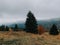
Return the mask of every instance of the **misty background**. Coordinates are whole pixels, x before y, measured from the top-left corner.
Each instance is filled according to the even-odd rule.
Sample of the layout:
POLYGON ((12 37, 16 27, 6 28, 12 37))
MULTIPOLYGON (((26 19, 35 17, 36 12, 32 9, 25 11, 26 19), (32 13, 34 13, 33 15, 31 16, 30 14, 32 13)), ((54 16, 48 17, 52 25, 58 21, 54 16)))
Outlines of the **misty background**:
POLYGON ((39 20, 47 20, 55 18, 60 18, 60 0, 0 0, 0 24, 10 23, 19 21, 22 22, 26 20, 27 14, 29 11, 33 11, 32 12, 38 21, 39 20))

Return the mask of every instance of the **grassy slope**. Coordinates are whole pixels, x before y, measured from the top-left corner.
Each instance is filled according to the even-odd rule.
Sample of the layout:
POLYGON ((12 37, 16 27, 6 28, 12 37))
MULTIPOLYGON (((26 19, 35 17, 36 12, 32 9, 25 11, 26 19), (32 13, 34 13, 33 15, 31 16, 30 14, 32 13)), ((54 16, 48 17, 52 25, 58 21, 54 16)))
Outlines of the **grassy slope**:
POLYGON ((49 35, 47 32, 41 35, 28 33, 22 31, 20 32, 0 32, 0 45, 2 44, 7 45, 60 45, 60 34, 56 36, 49 35))

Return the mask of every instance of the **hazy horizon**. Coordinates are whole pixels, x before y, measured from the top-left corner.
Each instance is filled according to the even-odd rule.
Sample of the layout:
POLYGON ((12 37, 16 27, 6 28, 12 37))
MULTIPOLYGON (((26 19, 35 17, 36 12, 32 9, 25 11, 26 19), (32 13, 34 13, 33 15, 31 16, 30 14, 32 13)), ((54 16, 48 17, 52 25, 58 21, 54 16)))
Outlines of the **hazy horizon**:
POLYGON ((37 20, 46 20, 56 18, 60 18, 60 0, 0 0, 0 24, 9 23, 20 21, 25 21, 27 16, 27 13, 30 11, 33 13, 37 20))

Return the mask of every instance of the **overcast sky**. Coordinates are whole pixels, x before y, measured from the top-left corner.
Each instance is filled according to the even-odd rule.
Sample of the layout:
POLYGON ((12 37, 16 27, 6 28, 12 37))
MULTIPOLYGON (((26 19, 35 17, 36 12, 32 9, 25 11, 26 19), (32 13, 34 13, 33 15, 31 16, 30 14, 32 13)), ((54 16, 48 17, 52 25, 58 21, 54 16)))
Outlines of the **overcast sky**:
POLYGON ((27 13, 30 11, 33 13, 37 20, 42 20, 54 18, 60 18, 60 0, 0 0, 0 25, 2 23, 6 23, 20 21, 24 21, 26 18, 27 13))

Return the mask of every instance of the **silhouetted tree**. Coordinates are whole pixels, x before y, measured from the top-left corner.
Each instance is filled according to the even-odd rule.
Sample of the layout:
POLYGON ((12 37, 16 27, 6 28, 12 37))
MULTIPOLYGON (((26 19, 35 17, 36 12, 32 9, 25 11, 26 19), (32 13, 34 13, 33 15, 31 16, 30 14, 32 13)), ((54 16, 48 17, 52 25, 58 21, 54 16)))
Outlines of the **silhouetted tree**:
POLYGON ((18 31, 18 26, 19 25, 15 24, 14 31, 18 31))
POLYGON ((7 25, 5 28, 5 31, 9 31, 9 27, 7 25))
POLYGON ((54 23, 50 30, 49 34, 54 35, 58 35, 59 33, 56 25, 54 23))
POLYGON ((5 25, 3 25, 0 27, 1 29, 1 31, 5 31, 5 25))
POLYGON ((27 32, 36 33, 38 33, 37 26, 37 22, 34 16, 31 12, 30 10, 29 13, 28 13, 26 21, 25 26, 27 32))

